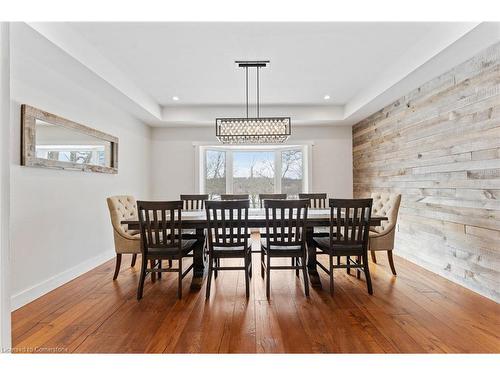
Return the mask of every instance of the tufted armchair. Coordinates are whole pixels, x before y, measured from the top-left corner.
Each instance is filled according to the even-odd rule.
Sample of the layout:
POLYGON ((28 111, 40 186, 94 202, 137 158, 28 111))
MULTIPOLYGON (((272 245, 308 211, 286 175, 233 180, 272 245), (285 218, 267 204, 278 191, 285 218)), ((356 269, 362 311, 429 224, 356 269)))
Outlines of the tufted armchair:
POLYGON ((113 279, 114 281, 117 277, 120 269, 122 254, 133 254, 132 259, 131 268, 135 265, 137 254, 141 254, 140 239, 139 231, 135 230, 129 230, 127 225, 122 225, 120 221, 127 220, 138 220, 137 205, 135 198, 132 196, 113 196, 107 198, 107 202, 110 214, 113 229, 115 248, 117 254, 115 271, 113 279))
POLYGON ((388 221, 383 221, 380 226, 374 227, 370 227, 369 238, 369 249, 371 252, 372 261, 376 263, 375 251, 387 251, 389 263, 394 276, 396 273, 392 253, 394 247, 394 243, 397 219, 401 198, 401 194, 377 193, 372 193, 371 196, 373 200, 372 215, 384 216, 388 217, 388 221))

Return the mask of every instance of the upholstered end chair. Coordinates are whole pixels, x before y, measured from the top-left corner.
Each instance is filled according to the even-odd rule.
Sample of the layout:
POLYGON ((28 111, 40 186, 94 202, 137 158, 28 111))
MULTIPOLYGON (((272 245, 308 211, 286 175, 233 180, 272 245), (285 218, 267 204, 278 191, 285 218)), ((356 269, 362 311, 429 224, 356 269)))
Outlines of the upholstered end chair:
POLYGON ((135 198, 132 196, 124 196, 114 196, 106 198, 110 214, 113 231, 116 255, 117 253, 115 270, 113 280, 117 278, 120 269, 122 254, 132 254, 132 258, 131 267, 134 267, 136 261, 137 255, 141 253, 141 249, 140 234, 138 230, 129 230, 127 225, 120 224, 122 220, 138 220, 137 205, 135 198))
POLYGON ((401 200, 401 194, 377 193, 372 193, 371 196, 373 200, 372 212, 372 216, 383 216, 388 217, 388 221, 382 221, 380 226, 370 227, 369 238, 369 249, 371 253, 372 261, 376 263, 375 251, 387 251, 389 263, 393 275, 396 275, 392 252, 394 247, 397 218, 401 200))

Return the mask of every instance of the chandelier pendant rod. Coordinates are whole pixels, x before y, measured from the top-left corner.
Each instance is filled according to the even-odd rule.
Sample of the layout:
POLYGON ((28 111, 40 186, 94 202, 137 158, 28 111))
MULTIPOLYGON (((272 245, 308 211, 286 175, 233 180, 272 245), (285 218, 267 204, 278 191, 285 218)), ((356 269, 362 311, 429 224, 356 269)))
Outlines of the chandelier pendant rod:
POLYGON ((260 67, 257 67, 257 118, 260 118, 260 100, 259 95, 260 97, 259 90, 260 92, 259 87, 260 86, 259 84, 260 80, 259 75, 260 67))
POLYGON ((248 106, 248 67, 245 67, 246 73, 246 117, 248 120, 249 115, 248 106))

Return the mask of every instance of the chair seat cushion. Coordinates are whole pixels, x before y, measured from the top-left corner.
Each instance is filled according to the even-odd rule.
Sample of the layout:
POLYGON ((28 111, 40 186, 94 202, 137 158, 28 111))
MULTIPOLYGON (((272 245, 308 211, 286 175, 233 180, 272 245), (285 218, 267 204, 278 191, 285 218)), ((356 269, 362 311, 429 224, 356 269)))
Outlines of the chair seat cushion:
POLYGON ((271 245, 271 248, 269 249, 266 238, 261 238, 261 248, 265 251, 269 251, 270 253, 277 252, 290 252, 301 253, 303 248, 299 245, 293 246, 279 246, 271 245))
MULTIPOLYGON (((179 247, 157 248, 150 247, 148 250, 148 256, 153 257, 163 257, 161 256, 170 257, 174 257, 178 255, 179 251, 179 247)), ((181 240, 182 255, 184 256, 193 250, 193 248, 197 241, 193 239, 193 240, 181 240)))
POLYGON ((314 237, 313 239, 315 246, 324 252, 329 253, 340 256, 353 255, 363 255, 363 246, 358 244, 351 244, 347 242, 341 243, 334 243, 332 247, 330 247, 330 237, 314 237))
POLYGON ((251 244, 252 243, 248 244, 246 249, 245 250, 243 246, 227 247, 219 247, 215 246, 213 249, 214 253, 217 257, 241 257, 251 251, 251 244))

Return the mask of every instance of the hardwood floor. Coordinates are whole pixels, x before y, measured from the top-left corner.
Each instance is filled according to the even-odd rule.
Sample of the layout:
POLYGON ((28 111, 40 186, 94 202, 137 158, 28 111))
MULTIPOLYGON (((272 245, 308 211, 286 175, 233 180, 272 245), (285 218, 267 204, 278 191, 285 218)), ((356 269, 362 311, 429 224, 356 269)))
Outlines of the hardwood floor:
POLYGON ((340 270, 335 273, 335 296, 329 296, 327 276, 321 272, 323 289, 312 288, 309 300, 304 296, 303 284, 293 271, 275 271, 271 273, 271 302, 266 301, 264 280, 260 276, 258 255, 254 254, 254 269, 250 299, 245 299, 244 271, 221 271, 213 285, 210 301, 206 302, 204 290, 193 292, 189 290, 190 276, 185 279, 182 301, 176 298, 176 274, 165 274, 153 284, 147 279, 143 299, 139 302, 135 299, 140 261, 132 269, 126 257, 117 281, 112 281, 114 262, 110 261, 12 313, 13 343, 17 351, 66 352, 93 353, 387 353, 479 353, 500 352, 500 305, 396 256, 398 276, 393 278, 384 254, 380 254, 378 264, 370 264, 374 290, 374 296, 368 296, 365 282, 340 270))

